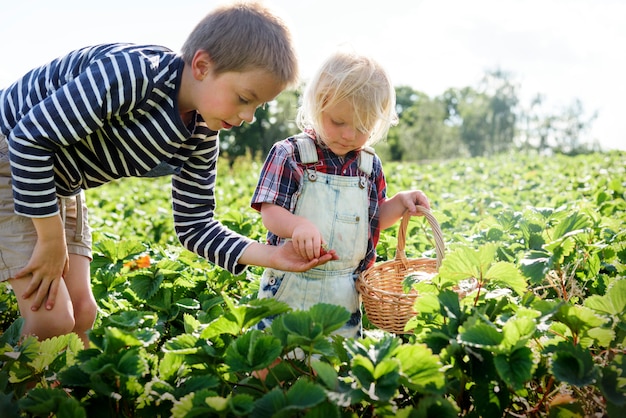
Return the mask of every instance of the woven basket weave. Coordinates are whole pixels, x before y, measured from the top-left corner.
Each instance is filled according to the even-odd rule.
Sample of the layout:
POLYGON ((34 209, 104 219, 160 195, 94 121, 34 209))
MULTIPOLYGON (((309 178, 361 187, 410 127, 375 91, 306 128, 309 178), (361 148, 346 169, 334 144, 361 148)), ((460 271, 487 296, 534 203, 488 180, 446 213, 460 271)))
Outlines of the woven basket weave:
POLYGON ((395 259, 379 263, 361 273, 357 281, 356 286, 362 297, 364 307, 368 320, 374 325, 383 330, 398 334, 412 333, 405 330, 405 326, 409 319, 416 314, 413 307, 418 293, 412 289, 408 294, 403 291, 402 281, 409 275, 423 273, 436 274, 444 256, 445 247, 441 230, 437 221, 428 209, 418 206, 418 210, 426 217, 432 229, 435 242, 436 259, 429 258, 407 259, 405 252, 406 233, 410 215, 405 213, 401 221, 397 237, 398 240, 395 259))

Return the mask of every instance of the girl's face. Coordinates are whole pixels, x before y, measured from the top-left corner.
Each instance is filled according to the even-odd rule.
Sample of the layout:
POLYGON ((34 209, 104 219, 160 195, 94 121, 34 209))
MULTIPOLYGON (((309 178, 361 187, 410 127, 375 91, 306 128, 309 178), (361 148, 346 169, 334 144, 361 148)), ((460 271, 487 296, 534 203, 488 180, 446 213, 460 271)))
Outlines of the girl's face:
POLYGON ((356 127, 354 123, 355 119, 355 114, 352 106, 348 101, 343 100, 326 108, 322 113, 322 127, 325 136, 321 139, 324 143, 332 152, 341 157, 345 156, 349 151, 361 149, 366 143, 370 136, 371 131, 362 131, 360 127, 356 127))

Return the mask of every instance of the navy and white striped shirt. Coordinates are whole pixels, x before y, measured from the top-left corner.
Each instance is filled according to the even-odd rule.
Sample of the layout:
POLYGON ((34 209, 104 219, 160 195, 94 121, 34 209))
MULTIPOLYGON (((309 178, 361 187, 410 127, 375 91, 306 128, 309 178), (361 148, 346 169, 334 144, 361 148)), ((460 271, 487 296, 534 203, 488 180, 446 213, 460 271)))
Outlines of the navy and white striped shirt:
POLYGON ((29 217, 46 217, 58 213, 57 195, 70 196, 77 194, 80 190, 98 186, 119 178, 149 175, 164 165, 173 167, 172 184, 173 215, 177 234, 183 246, 237 275, 246 267, 236 262, 242 253, 252 241, 227 229, 214 219, 216 167, 219 149, 217 132, 210 130, 198 114, 188 128, 182 121, 177 105, 178 90, 184 65, 181 57, 165 47, 125 44, 106 44, 76 50, 28 73, 16 82, 0 92, 0 130, 9 141, 15 210, 17 214, 29 217))

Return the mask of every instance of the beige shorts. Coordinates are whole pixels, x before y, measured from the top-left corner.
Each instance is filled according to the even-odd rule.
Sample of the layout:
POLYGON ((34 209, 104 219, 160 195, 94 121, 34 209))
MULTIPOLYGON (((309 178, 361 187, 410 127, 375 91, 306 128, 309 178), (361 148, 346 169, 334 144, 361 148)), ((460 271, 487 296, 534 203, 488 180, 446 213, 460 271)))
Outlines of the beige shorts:
MULTIPOLYGON (((12 277, 20 270, 27 265, 33 252, 37 239, 37 234, 31 219, 14 213, 10 168, 6 138, 0 133, 0 282, 12 277)), ((92 239, 87 217, 87 209, 82 191, 79 195, 67 198, 59 197, 59 205, 65 228, 68 253, 82 255, 92 259, 92 239)))

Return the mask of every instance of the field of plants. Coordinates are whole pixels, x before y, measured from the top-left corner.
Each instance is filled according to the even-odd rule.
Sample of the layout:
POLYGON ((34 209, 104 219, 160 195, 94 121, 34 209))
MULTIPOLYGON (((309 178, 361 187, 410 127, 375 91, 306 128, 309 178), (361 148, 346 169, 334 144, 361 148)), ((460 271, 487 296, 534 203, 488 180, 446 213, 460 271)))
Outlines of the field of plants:
MULTIPOLYGON (((282 303, 254 298, 262 270, 256 266, 236 277, 182 249, 173 234, 168 179, 131 179, 88 191, 95 257, 92 266, 92 285, 100 310, 86 350, 74 334, 38 342, 35 338, 20 339, 16 302, 6 284, 0 284, 0 417, 259 417, 625 417, 626 406, 626 152, 608 152, 569 157, 518 154, 417 164, 386 163, 389 194, 418 187, 427 193, 447 245, 442 266, 433 279, 412 284, 420 292, 415 305, 417 314, 406 324, 411 333, 397 335, 375 329, 365 318, 366 338, 355 340, 329 336, 346 320, 347 312, 331 305, 318 305, 309 311, 292 311, 282 303), (463 280, 474 278, 478 286, 463 296, 452 290, 463 280), (275 315, 272 327, 264 332, 249 329, 264 317, 275 315), (288 356, 297 346, 305 352, 305 360, 294 360, 288 356), (258 375, 279 357, 284 358, 261 380, 258 375)), ((242 158, 232 166, 221 165, 217 193, 217 217, 230 228, 261 241, 265 234, 258 214, 248 208, 261 163, 242 158)), ((430 228, 423 218, 410 219, 405 247, 409 258, 436 257, 430 228)), ((384 230, 377 250, 379 262, 394 258, 397 241, 397 227, 384 230)))

